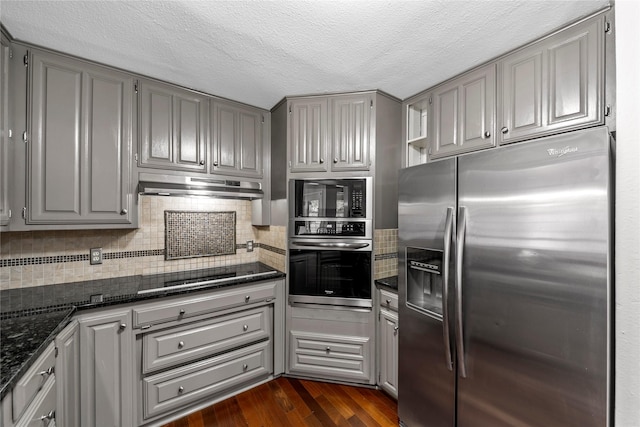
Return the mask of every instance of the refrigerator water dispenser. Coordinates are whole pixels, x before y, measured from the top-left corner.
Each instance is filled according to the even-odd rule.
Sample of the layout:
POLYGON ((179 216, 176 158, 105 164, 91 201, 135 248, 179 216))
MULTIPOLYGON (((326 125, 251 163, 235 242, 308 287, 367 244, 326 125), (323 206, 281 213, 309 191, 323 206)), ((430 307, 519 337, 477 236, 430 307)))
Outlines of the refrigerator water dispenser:
POLYGON ((420 312, 437 318, 442 320, 442 278, 441 274, 443 254, 443 250, 436 250, 411 247, 406 247, 406 256, 407 300, 406 302, 408 307, 420 312))

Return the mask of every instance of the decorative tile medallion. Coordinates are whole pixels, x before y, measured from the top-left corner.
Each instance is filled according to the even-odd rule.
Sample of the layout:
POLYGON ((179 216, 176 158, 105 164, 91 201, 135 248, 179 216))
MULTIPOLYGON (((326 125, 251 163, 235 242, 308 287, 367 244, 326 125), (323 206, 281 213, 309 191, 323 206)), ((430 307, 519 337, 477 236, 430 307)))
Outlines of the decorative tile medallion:
POLYGON ((235 254, 236 246, 236 212, 167 211, 165 213, 165 260, 235 254))

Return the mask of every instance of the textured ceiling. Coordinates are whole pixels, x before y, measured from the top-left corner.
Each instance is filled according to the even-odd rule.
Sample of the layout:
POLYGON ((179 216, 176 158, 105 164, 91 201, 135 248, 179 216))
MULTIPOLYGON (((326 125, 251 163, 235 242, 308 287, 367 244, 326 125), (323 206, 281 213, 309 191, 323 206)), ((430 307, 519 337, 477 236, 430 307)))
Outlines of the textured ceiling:
POLYGON ((268 109, 286 95, 360 90, 377 88, 403 99, 578 18, 605 7, 609 0, 551 1, 518 0, 416 1, 261 1, 24 1, 0 0, 0 20, 15 38, 268 109))

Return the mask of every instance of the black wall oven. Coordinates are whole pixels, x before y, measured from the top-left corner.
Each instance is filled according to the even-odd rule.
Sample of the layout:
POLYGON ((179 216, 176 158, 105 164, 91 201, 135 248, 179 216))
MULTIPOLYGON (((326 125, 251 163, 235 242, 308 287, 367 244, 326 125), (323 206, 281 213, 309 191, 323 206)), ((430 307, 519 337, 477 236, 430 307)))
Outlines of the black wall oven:
POLYGON ((371 293, 372 289, 372 185, 371 178, 342 178, 338 179, 303 179, 290 181, 289 258, 289 302, 294 305, 314 305, 323 307, 336 306, 368 309, 372 307, 371 293))
POLYGON ((371 266, 372 255, 370 242, 356 240, 348 242, 304 241, 290 241, 289 248, 289 302, 295 304, 317 304, 333 306, 361 307, 366 308, 372 307, 371 296, 371 266))

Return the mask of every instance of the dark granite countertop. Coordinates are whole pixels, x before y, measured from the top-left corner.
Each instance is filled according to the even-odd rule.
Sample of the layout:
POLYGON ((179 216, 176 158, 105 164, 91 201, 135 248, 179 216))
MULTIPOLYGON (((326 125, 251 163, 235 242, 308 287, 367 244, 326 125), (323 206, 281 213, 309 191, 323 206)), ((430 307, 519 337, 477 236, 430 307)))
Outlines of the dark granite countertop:
POLYGON ((284 273, 261 263, 250 263, 223 267, 144 276, 135 276, 60 284, 0 291, 0 399, 5 396, 36 359, 71 320, 75 311, 142 301, 189 293, 202 290, 219 288, 284 277, 284 273), (188 282, 207 275, 224 281, 202 284, 193 284, 188 282))
POLYGON ((379 286, 379 287, 386 288, 392 290, 396 292, 398 291, 398 276, 392 276, 387 278, 377 279, 375 280, 375 284, 379 286))

